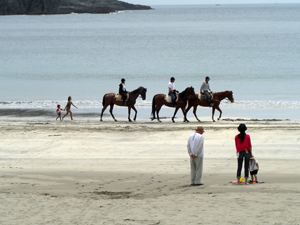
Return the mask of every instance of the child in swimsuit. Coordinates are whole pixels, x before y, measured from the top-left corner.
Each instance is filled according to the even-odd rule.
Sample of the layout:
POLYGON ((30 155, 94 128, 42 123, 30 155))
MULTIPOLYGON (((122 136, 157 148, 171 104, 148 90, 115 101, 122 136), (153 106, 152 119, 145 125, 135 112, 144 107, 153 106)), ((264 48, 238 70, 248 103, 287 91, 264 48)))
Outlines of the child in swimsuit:
POLYGON ((61 121, 62 120, 61 116, 61 112, 62 110, 60 105, 57 105, 57 109, 56 112, 58 116, 57 115, 56 121, 59 117, 61 121))
POLYGON ((72 99, 70 95, 68 98, 68 101, 66 105, 64 110, 68 111, 67 112, 62 118, 62 121, 66 115, 67 116, 70 112, 71 121, 72 120, 73 120, 71 109, 71 105, 72 105, 76 108, 79 109, 72 103, 72 99))

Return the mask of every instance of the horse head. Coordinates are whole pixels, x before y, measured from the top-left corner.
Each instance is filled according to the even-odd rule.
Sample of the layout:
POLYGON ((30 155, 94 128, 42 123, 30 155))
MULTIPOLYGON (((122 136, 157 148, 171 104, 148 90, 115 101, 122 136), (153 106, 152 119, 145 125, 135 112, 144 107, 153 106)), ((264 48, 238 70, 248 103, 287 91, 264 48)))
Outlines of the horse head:
POLYGON ((188 96, 195 96, 194 88, 192 86, 190 87, 188 93, 189 91, 188 95, 189 94, 188 96))
POLYGON ((143 87, 139 87, 140 91, 140 94, 142 98, 142 100, 145 100, 146 99, 146 95, 147 89, 143 87))
POLYGON ((231 91, 226 91, 226 97, 231 101, 229 102, 234 103, 233 92, 231 91))
POLYGON ((187 87, 184 91, 179 94, 179 97, 189 97, 195 95, 194 88, 192 87, 187 87))

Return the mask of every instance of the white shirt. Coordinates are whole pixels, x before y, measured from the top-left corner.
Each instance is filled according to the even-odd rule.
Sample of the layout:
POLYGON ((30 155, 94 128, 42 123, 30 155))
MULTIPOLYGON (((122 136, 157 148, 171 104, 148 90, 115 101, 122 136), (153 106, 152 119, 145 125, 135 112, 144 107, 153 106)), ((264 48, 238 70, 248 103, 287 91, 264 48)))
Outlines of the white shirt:
POLYGON ((258 169, 256 164, 258 164, 258 162, 255 158, 254 160, 249 162, 250 171, 253 171, 258 169))
MULTIPOLYGON (((173 83, 171 82, 169 82, 168 87, 169 88, 173 91, 175 89, 175 85, 173 81, 173 83)), ((169 89, 168 90, 169 92, 169 89)))
POLYGON ((209 83, 203 82, 202 86, 201 84, 200 92, 203 93, 205 91, 209 91, 210 87, 209 88, 209 83))
POLYGON ((194 155, 198 157, 204 157, 204 149, 203 147, 204 143, 204 139, 203 135, 200 134, 195 132, 194 134, 191 134, 189 138, 187 143, 187 147, 189 155, 194 155))
POLYGON ((125 84, 122 83, 122 89, 125 93, 126 89, 126 88, 125 84))

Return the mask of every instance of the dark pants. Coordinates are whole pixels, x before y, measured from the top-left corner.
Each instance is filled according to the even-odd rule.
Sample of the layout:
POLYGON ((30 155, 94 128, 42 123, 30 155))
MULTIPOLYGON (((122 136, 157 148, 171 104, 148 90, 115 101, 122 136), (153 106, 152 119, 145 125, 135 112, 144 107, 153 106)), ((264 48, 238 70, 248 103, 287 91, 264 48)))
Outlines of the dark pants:
POLYGON ((176 96, 175 92, 173 92, 169 91, 169 96, 171 96, 173 105, 176 106, 176 96))
POLYGON ((243 164, 244 159, 245 159, 245 163, 244 168, 245 176, 243 177, 248 178, 249 176, 249 163, 251 155, 251 153, 249 152, 247 153, 244 151, 240 152, 239 151, 239 156, 237 160, 238 161, 237 178, 239 179, 241 176, 241 172, 243 164))
POLYGON ((127 98, 127 93, 124 92, 121 94, 122 96, 123 103, 124 105, 127 98))
POLYGON ((207 101, 210 106, 211 103, 211 95, 208 91, 204 91, 202 94, 206 96, 207 101))

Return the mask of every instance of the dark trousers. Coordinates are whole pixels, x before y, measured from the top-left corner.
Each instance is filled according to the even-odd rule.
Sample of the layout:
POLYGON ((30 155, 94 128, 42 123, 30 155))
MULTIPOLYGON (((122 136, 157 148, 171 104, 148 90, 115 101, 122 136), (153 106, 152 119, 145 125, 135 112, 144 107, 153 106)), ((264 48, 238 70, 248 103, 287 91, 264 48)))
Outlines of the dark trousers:
POLYGON ((210 106, 211 103, 211 96, 209 92, 208 91, 204 91, 202 94, 206 96, 207 101, 210 106))
POLYGON ((123 103, 124 105, 127 98, 127 91, 126 93, 124 92, 121 94, 122 96, 123 103))
POLYGON ((173 92, 169 91, 169 96, 171 96, 173 105, 176 106, 176 96, 175 92, 173 92))
POLYGON ((244 151, 240 152, 239 151, 239 156, 237 160, 238 164, 237 175, 238 180, 241 176, 241 172, 243 164, 244 158, 245 160, 244 170, 245 174, 244 177, 247 178, 249 177, 249 163, 251 155, 251 153, 249 152, 247 153, 244 151))

